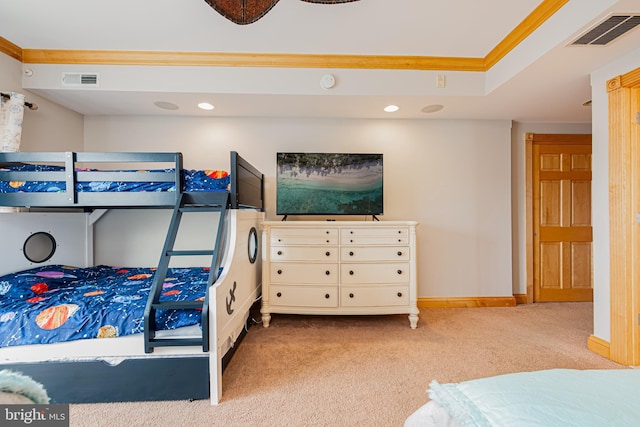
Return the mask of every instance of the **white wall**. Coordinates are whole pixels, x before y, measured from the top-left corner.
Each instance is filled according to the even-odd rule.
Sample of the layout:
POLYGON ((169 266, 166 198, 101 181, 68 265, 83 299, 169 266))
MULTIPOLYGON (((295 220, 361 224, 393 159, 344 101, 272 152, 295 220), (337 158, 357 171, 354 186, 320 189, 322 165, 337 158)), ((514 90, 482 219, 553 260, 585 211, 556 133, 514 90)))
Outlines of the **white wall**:
POLYGON ((526 219, 526 182, 525 177, 526 170, 525 133, 555 134, 591 134, 591 124, 570 124, 548 123, 514 122, 512 130, 512 159, 512 222, 513 268, 513 294, 526 294, 526 219))
POLYGON ((26 101, 38 105, 38 110, 34 111, 25 108, 20 151, 82 151, 83 143, 83 116, 44 99, 28 91, 22 89, 22 63, 7 55, 0 53, 0 91, 5 92, 11 91, 25 94, 26 101))
POLYGON ((610 341, 610 240, 609 221, 608 134, 609 123, 608 108, 608 95, 606 89, 606 81, 610 79, 640 67, 640 48, 631 53, 593 72, 591 76, 593 107, 593 185, 592 189, 593 203, 594 279, 594 335, 606 341, 610 341))
MULTIPOLYGON (((230 149, 237 151, 265 174, 267 219, 275 219, 275 156, 278 151, 379 152, 384 154, 385 213, 381 220, 418 220, 419 297, 507 296, 512 294, 511 244, 511 125, 510 121, 442 120, 342 120, 322 119, 151 117, 92 116, 85 119, 85 151, 183 151, 186 168, 227 169, 230 149)), ((111 211, 99 222, 96 231, 96 262, 123 265, 137 262, 156 265, 168 213, 154 210, 134 211, 111 211), (125 245, 118 244, 118 239, 125 239, 125 245), (140 229, 147 231, 141 239, 140 229)))

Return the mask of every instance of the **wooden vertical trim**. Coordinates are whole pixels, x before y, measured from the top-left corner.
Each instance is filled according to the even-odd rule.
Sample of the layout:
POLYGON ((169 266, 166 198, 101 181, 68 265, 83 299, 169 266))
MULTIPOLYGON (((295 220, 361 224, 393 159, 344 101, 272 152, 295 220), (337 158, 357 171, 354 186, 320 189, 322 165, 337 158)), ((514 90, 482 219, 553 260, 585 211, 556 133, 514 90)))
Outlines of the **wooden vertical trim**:
MULTIPOLYGON (((629 319, 632 326, 633 334, 632 349, 633 347, 632 364, 636 366, 640 365, 640 259, 639 261, 640 253, 640 84, 635 84, 631 92, 633 102, 632 113, 631 129, 633 169, 633 198, 634 208, 632 216, 636 220, 632 223, 633 231, 633 241, 635 246, 633 253, 633 279, 630 290, 633 298, 632 307, 632 317, 629 319), (635 123, 632 118, 636 119, 635 123)), ((637 82, 640 82, 640 67, 636 72, 635 76, 639 78, 637 82)))
POLYGON ((618 78, 607 81, 609 104, 609 200, 610 222, 610 294, 611 298, 610 307, 610 358, 618 363, 627 364, 628 354, 624 344, 626 332, 625 319, 628 315, 626 288, 628 260, 624 258, 619 260, 618 256, 624 256, 626 251, 626 234, 623 221, 619 217, 624 214, 624 183, 627 179, 624 158, 625 125, 620 128, 624 108, 625 90, 621 87, 618 78))
POLYGON ((526 298, 526 303, 530 304, 534 302, 533 261, 534 253, 533 244, 533 175, 532 165, 533 155, 533 133, 525 133, 525 184, 526 188, 525 199, 525 244, 526 298))
MULTIPOLYGON (((640 235, 636 214, 640 212, 640 169, 637 165, 640 161, 639 136, 638 125, 635 121, 636 115, 640 109, 640 90, 627 87, 623 84, 625 79, 622 75, 607 82, 607 87, 609 94, 609 188, 610 228, 610 320, 611 324, 610 359, 624 365, 640 365, 640 334, 637 317, 640 310, 640 298, 637 294, 640 281, 638 274, 640 267, 638 240, 640 235)), ((627 82, 635 82, 635 78, 626 78, 627 82)))
POLYGON ((540 148, 535 139, 535 135, 533 135, 532 144, 532 208, 532 243, 533 255, 532 274, 533 296, 533 302, 540 300, 540 289, 539 282, 541 278, 536 273, 540 267, 540 240, 539 236, 540 228, 540 216, 537 214, 540 206, 540 186, 535 184, 539 182, 540 158, 540 148))
MULTIPOLYGON (((570 227, 572 215, 572 196, 571 181, 563 179, 560 184, 561 194, 561 216, 560 220, 562 227, 570 227)), ((571 288, 572 284, 573 264, 571 260, 571 243, 563 242, 560 247, 561 253, 561 268, 562 272, 561 279, 561 289, 566 289, 571 288)), ((571 157, 564 152, 561 156, 561 172, 568 172, 571 168, 571 157)))

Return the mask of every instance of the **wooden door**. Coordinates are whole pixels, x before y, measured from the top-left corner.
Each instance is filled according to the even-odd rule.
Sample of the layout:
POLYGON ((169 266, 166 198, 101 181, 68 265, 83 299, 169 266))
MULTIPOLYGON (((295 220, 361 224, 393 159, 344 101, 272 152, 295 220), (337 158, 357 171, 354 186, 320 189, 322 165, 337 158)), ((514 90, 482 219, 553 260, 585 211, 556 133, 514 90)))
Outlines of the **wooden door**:
POLYGON ((533 280, 533 302, 582 301, 593 301, 591 198, 591 135, 555 135, 533 134, 532 144, 533 234, 533 280))

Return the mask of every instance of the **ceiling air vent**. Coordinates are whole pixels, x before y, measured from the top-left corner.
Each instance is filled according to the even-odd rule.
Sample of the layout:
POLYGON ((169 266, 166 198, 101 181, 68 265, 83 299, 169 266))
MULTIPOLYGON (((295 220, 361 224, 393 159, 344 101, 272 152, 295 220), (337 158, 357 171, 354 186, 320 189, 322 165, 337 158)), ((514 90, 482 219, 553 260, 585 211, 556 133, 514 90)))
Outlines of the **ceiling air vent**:
POLYGON ((97 73, 63 73, 62 78, 62 86, 91 86, 95 87, 99 86, 99 79, 97 73))
POLYGON ((640 15, 623 14, 619 15, 614 15, 610 16, 577 39, 570 45, 597 45, 604 46, 633 29, 640 24, 640 15))

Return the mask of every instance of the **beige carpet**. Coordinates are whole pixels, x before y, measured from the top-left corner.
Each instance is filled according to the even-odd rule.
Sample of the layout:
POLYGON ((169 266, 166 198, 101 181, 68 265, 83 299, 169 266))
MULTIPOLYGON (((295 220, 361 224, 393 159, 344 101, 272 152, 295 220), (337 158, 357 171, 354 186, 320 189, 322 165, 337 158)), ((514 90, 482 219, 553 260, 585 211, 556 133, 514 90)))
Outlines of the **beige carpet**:
POLYGON ((218 407, 211 407, 208 401, 184 401, 71 405, 71 426, 378 426, 382 427, 401 426, 407 416, 427 401, 426 390, 430 381, 455 382, 504 373, 554 368, 605 369, 622 367, 587 350, 587 338, 593 332, 591 302, 523 305, 512 308, 422 309, 418 329, 411 331, 406 315, 349 317, 273 315, 270 328, 252 327, 223 375, 223 400, 218 407))

